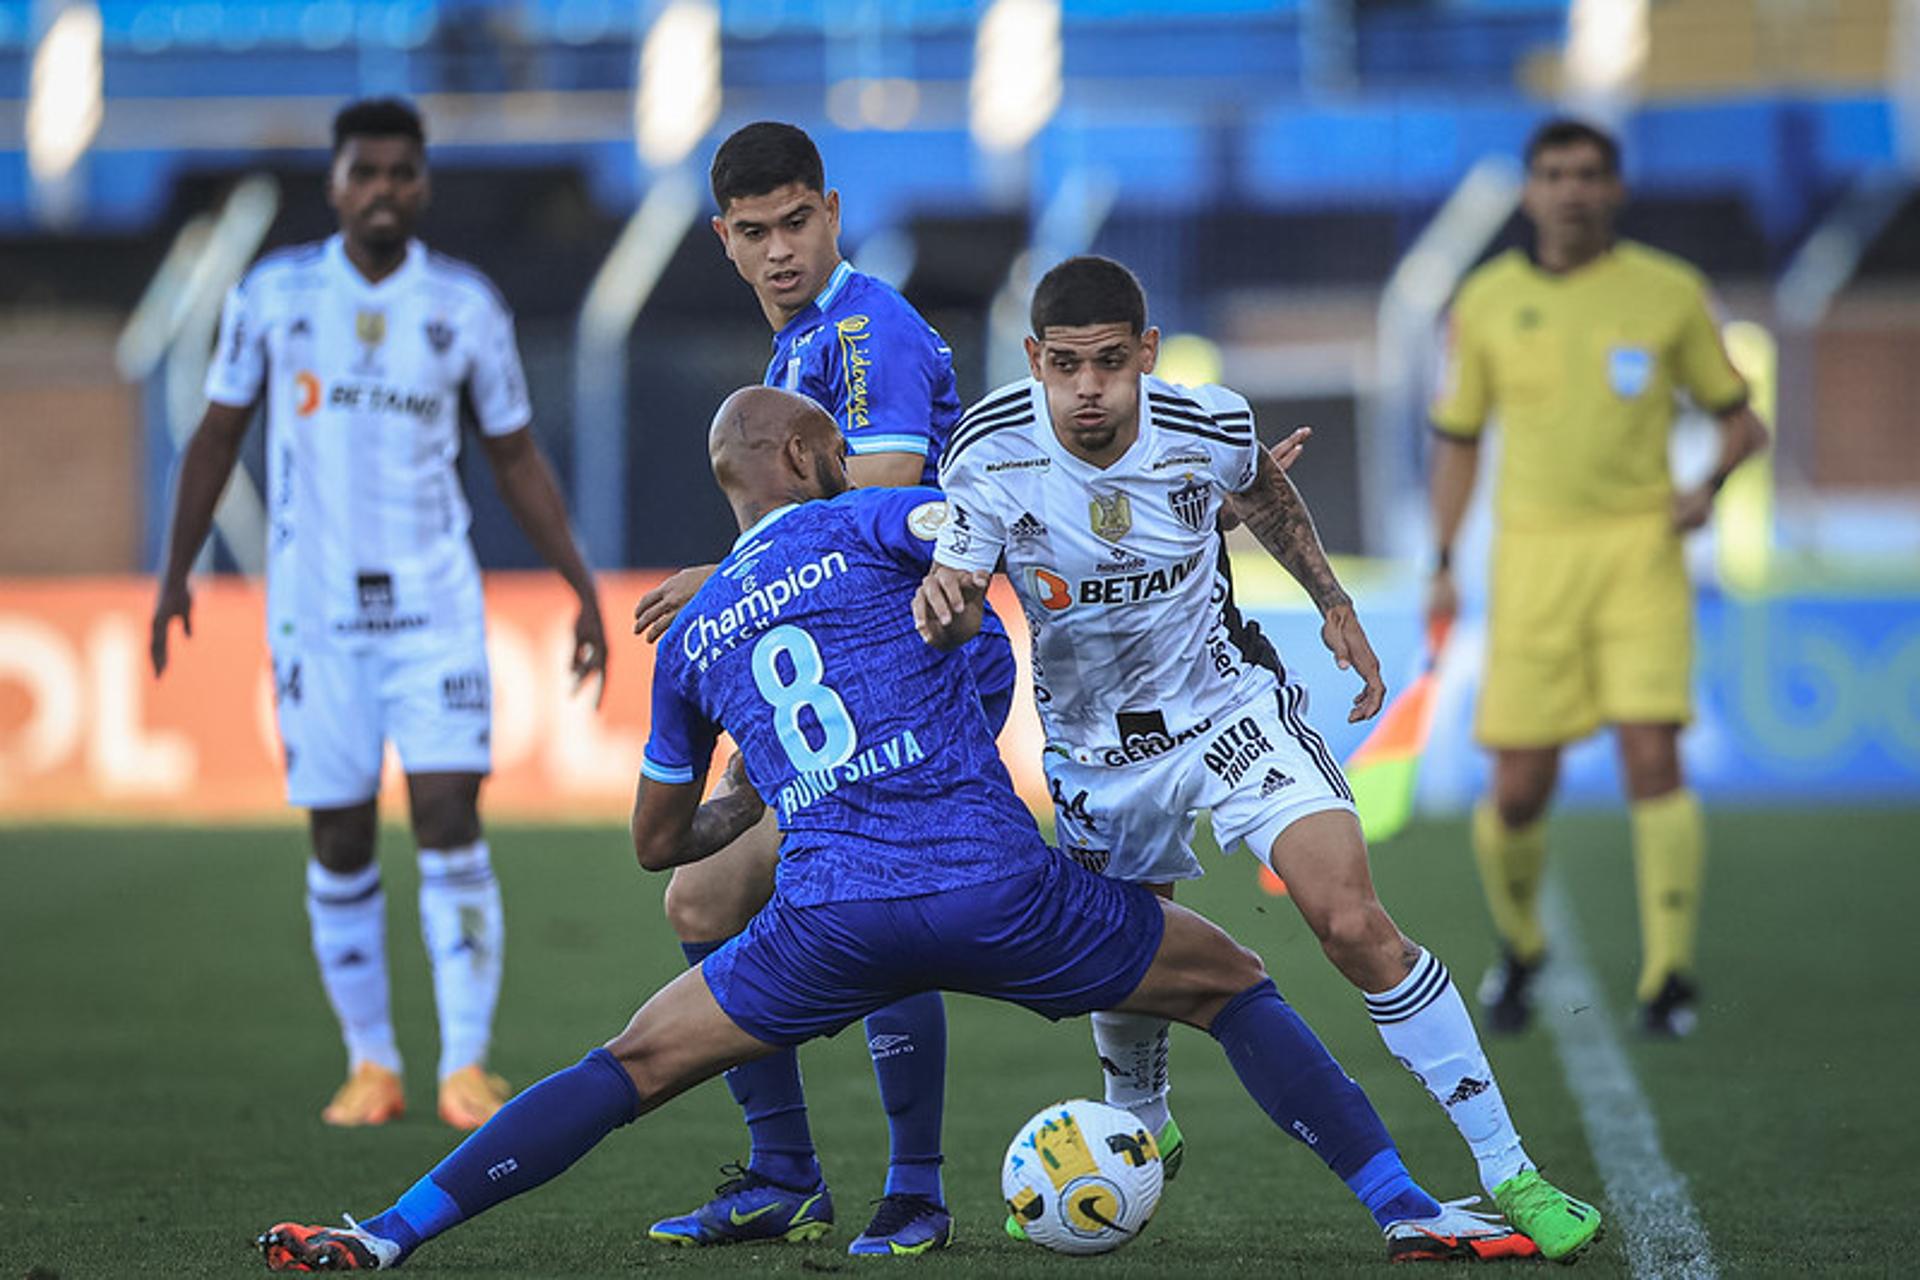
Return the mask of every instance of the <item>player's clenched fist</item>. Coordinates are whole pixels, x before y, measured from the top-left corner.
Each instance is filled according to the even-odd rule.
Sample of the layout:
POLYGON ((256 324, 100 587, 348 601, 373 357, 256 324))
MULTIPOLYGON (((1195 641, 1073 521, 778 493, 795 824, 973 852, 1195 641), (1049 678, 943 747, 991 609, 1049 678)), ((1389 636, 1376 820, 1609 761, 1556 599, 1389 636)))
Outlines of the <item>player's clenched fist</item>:
POLYGON ((912 605, 917 630, 928 643, 943 650, 954 648, 972 638, 981 626, 983 603, 992 574, 982 571, 962 571, 936 562, 917 590, 912 605))

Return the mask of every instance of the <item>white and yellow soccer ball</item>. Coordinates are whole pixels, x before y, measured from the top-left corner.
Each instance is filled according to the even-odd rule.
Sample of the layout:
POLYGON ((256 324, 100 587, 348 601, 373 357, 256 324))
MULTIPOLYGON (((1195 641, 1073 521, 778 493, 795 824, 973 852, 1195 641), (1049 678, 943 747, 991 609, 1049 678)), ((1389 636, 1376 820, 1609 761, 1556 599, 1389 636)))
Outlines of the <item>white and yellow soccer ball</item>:
POLYGON ((1030 1241, 1060 1253, 1095 1254, 1114 1250, 1137 1236, 1146 1227, 1160 1199, 1165 1174, 1154 1136, 1128 1111, 1088 1100, 1069 1100, 1042 1109, 1023 1126, 1008 1149, 1002 1169, 1002 1189, 1010 1210, 1030 1241))

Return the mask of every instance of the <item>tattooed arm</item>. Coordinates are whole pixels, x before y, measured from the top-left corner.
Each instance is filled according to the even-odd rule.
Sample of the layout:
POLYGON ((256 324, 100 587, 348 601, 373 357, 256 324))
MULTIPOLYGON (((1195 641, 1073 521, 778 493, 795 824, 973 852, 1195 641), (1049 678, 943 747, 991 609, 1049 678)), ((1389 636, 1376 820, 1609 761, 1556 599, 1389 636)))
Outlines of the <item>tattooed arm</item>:
POLYGON ((739 838, 760 819, 766 806, 747 778, 741 758, 737 753, 729 763, 723 785, 706 803, 699 803, 699 784, 661 783, 642 778, 631 826, 636 854, 644 869, 659 871, 704 859, 739 838))
POLYGON ((1355 669, 1364 682, 1349 714, 1349 721, 1365 720, 1377 713, 1386 697, 1376 658, 1355 613, 1352 601, 1340 584, 1326 556, 1306 504, 1281 467, 1262 450, 1254 483, 1242 494, 1228 494, 1228 506, 1268 552, 1304 588, 1323 617, 1322 639, 1342 670, 1355 669))
POLYGON ((1309 511, 1295 486, 1268 454, 1261 453, 1254 483, 1244 493, 1227 495, 1230 509, 1275 559, 1301 584, 1322 614, 1351 603, 1328 562, 1309 511))

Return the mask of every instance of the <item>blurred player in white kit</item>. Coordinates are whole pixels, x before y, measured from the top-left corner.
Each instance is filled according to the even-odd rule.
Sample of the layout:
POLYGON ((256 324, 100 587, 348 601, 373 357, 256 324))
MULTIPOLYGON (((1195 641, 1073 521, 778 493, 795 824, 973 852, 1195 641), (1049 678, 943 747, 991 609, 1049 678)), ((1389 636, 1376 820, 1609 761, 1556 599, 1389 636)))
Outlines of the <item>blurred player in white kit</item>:
POLYGON ((421 878, 420 914, 440 1018, 439 1115, 462 1130, 481 1126, 507 1097, 507 1084, 485 1068, 504 955, 502 901, 478 815, 479 785, 490 770, 490 689, 479 570, 467 533, 472 518, 455 470, 463 400, 471 409, 503 499, 534 545, 577 595, 573 673, 605 679, 606 640, 592 580, 569 528, 565 504, 529 429, 531 413, 510 311, 485 275, 411 238, 430 195, 421 119, 406 102, 382 98, 348 104, 335 116, 328 196, 341 230, 330 239, 268 253, 228 296, 206 388, 210 403, 182 459, 152 624, 151 654, 156 677, 165 673, 172 620, 191 636, 189 574, 256 407, 266 403, 268 495, 267 616, 290 804, 309 809, 312 851, 305 878, 313 949, 347 1047, 349 1076, 321 1114, 328 1125, 382 1125, 405 1110, 402 1067, 390 1014, 383 889, 376 856, 377 796, 384 743, 393 741, 405 768, 421 878))

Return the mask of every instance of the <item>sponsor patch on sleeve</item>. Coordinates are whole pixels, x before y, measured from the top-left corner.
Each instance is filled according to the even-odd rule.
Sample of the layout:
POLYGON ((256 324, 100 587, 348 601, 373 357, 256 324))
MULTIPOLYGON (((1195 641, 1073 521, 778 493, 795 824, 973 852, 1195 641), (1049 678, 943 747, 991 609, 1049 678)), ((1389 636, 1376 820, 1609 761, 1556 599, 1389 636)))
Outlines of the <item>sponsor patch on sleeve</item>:
POLYGON ((948 521, 948 509, 945 501, 930 501, 918 505, 907 515, 907 525, 910 531, 921 540, 930 542, 936 540, 941 529, 948 521))

